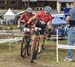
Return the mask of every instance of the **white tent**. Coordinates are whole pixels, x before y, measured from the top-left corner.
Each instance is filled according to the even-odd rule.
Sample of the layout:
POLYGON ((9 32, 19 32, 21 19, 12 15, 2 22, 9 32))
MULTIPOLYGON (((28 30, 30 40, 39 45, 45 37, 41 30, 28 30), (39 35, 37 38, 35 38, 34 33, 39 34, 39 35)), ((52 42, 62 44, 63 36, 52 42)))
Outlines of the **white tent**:
POLYGON ((4 20, 11 20, 15 18, 15 15, 9 7, 8 11, 4 14, 4 20))

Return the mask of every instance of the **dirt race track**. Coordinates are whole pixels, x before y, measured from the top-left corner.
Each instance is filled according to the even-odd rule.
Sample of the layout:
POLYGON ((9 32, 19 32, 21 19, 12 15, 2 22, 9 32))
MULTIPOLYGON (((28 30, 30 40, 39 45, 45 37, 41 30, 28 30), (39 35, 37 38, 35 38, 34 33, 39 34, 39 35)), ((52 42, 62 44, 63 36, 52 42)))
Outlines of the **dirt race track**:
POLYGON ((35 61, 35 63, 30 63, 29 58, 29 57, 24 58, 26 59, 21 58, 19 54, 17 54, 17 53, 12 55, 11 53, 11 56, 9 52, 8 55, 4 57, 5 56, 1 57, 0 58, 0 67, 44 67, 44 66, 35 61))
MULTIPOLYGON (((23 58, 21 58, 20 53, 20 48, 19 48, 20 46, 15 49, 17 50, 14 50, 15 48, 13 48, 17 46, 15 46, 10 49, 12 50, 9 49, 4 51, 6 52, 3 51, 3 54, 0 50, 1 54, 0 55, 0 67, 48 67, 43 63, 42 63, 41 59, 42 61, 41 55, 45 54, 46 53, 42 53, 40 56, 40 58, 37 58, 37 61, 36 59, 34 63, 30 63, 30 57, 26 57, 25 59, 23 58), (17 48, 18 48, 18 49, 17 49, 17 48)), ((3 47, 0 47, 1 49, 5 49, 3 47)), ((7 49, 7 47, 5 48, 7 49)), ((43 58, 44 58, 44 57, 43 56, 43 58)))
POLYGON ((17 44, 17 45, 14 44, 11 48, 10 50, 7 46, 8 45, 0 45, 0 67, 75 67, 75 62, 70 62, 72 63, 67 62, 63 62, 63 60, 65 56, 66 55, 64 51, 61 50, 59 53, 61 56, 59 56, 60 60, 59 58, 60 62, 61 63, 56 63, 56 58, 55 55, 56 57, 55 53, 56 55, 55 50, 55 46, 50 45, 46 45, 46 47, 44 51, 40 54, 40 58, 37 58, 37 60, 35 60, 35 63, 30 63, 30 57, 26 57, 25 59, 23 58, 21 58, 20 53, 20 45, 17 44))
POLYGON ((24 59, 23 60, 20 56, 16 55, 12 55, 14 56, 9 57, 11 56, 3 58, 0 59, 0 67, 44 67, 44 66, 36 62, 32 64, 32 63, 29 62, 28 58, 24 59))

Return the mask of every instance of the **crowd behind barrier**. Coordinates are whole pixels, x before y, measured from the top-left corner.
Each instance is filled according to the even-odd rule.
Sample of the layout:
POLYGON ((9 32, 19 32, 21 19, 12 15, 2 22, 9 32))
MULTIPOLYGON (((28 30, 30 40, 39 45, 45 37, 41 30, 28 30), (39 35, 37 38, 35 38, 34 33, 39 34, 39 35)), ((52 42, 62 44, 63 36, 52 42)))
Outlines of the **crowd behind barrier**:
POLYGON ((16 20, 7 20, 9 21, 4 20, 0 20, 0 24, 6 25, 10 25, 10 24, 14 25, 18 23, 17 22, 16 20))

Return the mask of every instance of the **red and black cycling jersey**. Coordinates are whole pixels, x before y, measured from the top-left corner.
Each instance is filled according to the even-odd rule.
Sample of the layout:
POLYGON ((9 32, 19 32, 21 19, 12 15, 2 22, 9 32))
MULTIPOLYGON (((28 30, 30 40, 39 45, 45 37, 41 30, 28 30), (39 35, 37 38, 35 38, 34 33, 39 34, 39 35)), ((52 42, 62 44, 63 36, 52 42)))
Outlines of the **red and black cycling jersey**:
POLYGON ((37 16, 39 21, 43 21, 47 23, 48 21, 52 21, 52 17, 51 14, 46 15, 44 11, 39 11, 38 13, 37 11, 37 16))
MULTIPOLYGON (((21 20, 22 20, 26 21, 24 23, 26 24, 29 19, 35 15, 33 14, 30 15, 26 12, 22 13, 22 15, 20 16, 21 20)), ((33 21, 29 24, 32 25, 34 24, 33 21)))

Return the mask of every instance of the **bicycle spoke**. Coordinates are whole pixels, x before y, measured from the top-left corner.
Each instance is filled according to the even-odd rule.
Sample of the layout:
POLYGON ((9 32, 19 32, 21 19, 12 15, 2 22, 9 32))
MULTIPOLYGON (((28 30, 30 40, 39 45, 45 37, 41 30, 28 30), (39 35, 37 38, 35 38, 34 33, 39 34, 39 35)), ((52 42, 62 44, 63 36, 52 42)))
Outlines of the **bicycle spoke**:
POLYGON ((26 54, 26 44, 24 43, 22 43, 21 48, 21 56, 24 58, 26 54))

